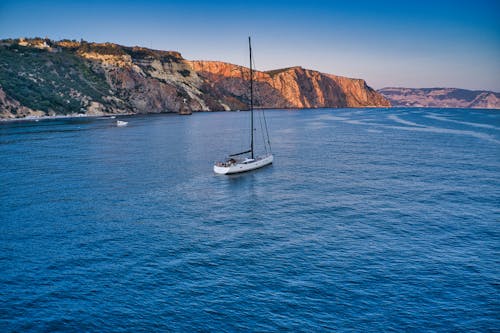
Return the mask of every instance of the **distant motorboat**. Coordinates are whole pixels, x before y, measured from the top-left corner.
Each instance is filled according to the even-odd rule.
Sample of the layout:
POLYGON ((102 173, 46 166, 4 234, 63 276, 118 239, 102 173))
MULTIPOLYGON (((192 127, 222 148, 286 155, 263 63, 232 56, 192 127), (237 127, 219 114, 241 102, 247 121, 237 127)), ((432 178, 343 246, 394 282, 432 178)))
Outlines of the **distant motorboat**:
POLYGON ((111 116, 108 118, 113 119, 117 118, 115 117, 117 116, 111 116))
POLYGON ((128 122, 117 120, 116 122, 116 126, 119 127, 123 127, 128 125, 128 122))

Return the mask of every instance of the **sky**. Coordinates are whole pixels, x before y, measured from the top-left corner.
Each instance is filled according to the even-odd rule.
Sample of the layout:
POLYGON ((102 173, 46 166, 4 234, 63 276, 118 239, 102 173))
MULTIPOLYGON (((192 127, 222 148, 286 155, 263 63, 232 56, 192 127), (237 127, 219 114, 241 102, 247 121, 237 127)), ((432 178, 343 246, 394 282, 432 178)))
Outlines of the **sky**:
POLYGON ((448 1, 430 0, 410 1, 364 1, 269 0, 265 1, 173 1, 145 0, 141 1, 51 0, 0 0, 0 38, 43 37, 117 43, 130 46, 136 45, 158 49, 179 51, 188 60, 218 60, 247 66, 247 36, 251 35, 256 66, 260 71, 297 66, 343 76, 365 79, 372 88, 395 87, 454 87, 477 90, 489 90, 500 92, 500 0, 448 1))

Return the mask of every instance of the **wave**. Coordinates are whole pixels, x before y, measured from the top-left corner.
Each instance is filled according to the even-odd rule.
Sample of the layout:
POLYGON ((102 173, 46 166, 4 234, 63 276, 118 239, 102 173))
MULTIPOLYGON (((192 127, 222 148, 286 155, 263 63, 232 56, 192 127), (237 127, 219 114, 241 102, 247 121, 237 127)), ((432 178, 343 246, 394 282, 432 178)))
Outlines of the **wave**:
MULTIPOLYGON (((322 115, 316 118, 318 120, 323 120, 339 121, 345 123, 356 125, 373 126, 381 128, 397 129, 411 131, 429 132, 434 133, 460 135, 464 135, 473 137, 495 143, 500 145, 500 141, 495 136, 485 133, 478 132, 470 130, 463 130, 430 126, 406 120, 397 115, 388 115, 387 118, 399 124, 405 125, 407 126, 398 126, 369 122, 369 119, 360 119, 358 120, 350 118, 330 115, 322 115)), ((484 128, 495 129, 500 129, 494 126, 483 124, 465 122, 457 121, 439 117, 439 116, 432 114, 424 117, 441 120, 484 128)), ((375 129, 372 130, 367 130, 374 133, 380 131, 375 129)))
POLYGON ((466 125, 474 127, 492 129, 496 130, 500 130, 498 127, 491 125, 479 123, 470 122, 455 120, 442 117, 439 116, 434 114, 424 116, 427 118, 442 121, 460 124, 466 125))
MULTIPOLYGON (((445 128, 425 125, 405 120, 396 115, 389 115, 387 118, 392 120, 400 124, 408 125, 406 126, 385 126, 389 128, 413 131, 428 132, 444 134, 462 135, 471 136, 480 139, 499 144, 500 142, 495 136, 488 134, 474 131, 470 130, 464 130, 445 128)), ((451 122, 462 123, 466 123, 468 122, 455 121, 446 119, 433 114, 429 115, 424 116, 432 119, 440 118, 437 120, 447 120, 451 122)), ((485 126, 476 126, 479 127, 489 126, 489 125, 473 123, 469 123, 467 124, 481 125, 485 126)))
POLYGON ((365 121, 372 121, 368 119, 362 119, 358 120, 346 117, 329 115, 321 115, 316 118, 316 120, 321 121, 329 120, 330 121, 338 121, 349 124, 358 125, 376 126, 380 126, 382 124, 373 123, 369 123, 365 121))
POLYGON ((444 134, 465 135, 470 136, 492 142, 500 145, 500 141, 493 136, 488 134, 466 130, 459 130, 453 129, 443 128, 428 126, 424 126, 420 125, 419 127, 414 127, 392 126, 387 126, 387 128, 404 130, 413 131, 428 132, 444 134))
POLYGON ((388 115, 387 118, 396 122, 402 124, 410 126, 421 127, 425 127, 425 125, 421 125, 413 122, 402 119, 396 115, 388 115))
POLYGON ((316 129, 320 129, 328 127, 328 124, 324 122, 317 121, 313 121, 313 122, 308 123, 307 127, 309 128, 316 129))
POLYGON ((352 120, 349 118, 336 116, 328 114, 324 114, 326 115, 320 115, 317 117, 315 118, 318 120, 328 120, 339 121, 343 121, 352 120))

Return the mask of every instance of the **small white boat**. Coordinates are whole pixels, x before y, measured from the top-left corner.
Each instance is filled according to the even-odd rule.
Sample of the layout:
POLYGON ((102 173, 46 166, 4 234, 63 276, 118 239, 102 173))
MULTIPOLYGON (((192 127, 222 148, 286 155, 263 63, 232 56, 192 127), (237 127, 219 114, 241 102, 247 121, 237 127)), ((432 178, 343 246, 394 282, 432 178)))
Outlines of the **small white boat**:
POLYGON ((117 116, 111 116, 108 118, 113 119, 117 118, 115 117, 117 116))
POLYGON ((116 122, 116 126, 119 127, 123 127, 128 125, 128 122, 117 120, 116 122))
POLYGON ((250 144, 250 149, 240 153, 232 154, 223 162, 215 162, 213 169, 215 173, 226 175, 245 172, 257 169, 273 163, 273 157, 267 127, 267 123, 265 119, 264 110, 261 110, 261 129, 265 131, 265 137, 263 134, 265 154, 255 157, 254 158, 255 152, 254 141, 254 133, 255 129, 254 122, 253 93, 253 69, 251 41, 249 36, 250 69, 250 109, 251 113, 250 118, 250 131, 251 135, 250 144), (239 156, 248 154, 249 157, 242 158, 239 156))

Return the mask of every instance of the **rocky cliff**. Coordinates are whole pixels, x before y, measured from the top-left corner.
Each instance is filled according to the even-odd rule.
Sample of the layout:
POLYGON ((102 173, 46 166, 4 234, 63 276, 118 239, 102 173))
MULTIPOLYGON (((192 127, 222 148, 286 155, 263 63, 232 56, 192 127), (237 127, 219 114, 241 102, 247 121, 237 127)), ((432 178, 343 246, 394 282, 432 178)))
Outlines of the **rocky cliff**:
MULTIPOLYGON (((391 106, 385 98, 368 86, 364 80, 354 79, 321 73, 317 71, 305 69, 299 66, 271 71, 263 72, 258 71, 254 72, 255 87, 255 104, 260 107, 269 108, 311 108, 334 107, 368 107, 391 106)), ((206 82, 211 82, 221 96, 243 96, 245 101, 249 98, 248 93, 248 87, 249 69, 247 68, 226 63, 213 61, 190 61, 191 68, 206 82)))
POLYGON ((393 106, 424 107, 457 108, 475 108, 500 109, 500 94, 489 91, 475 91, 453 88, 384 88, 378 91, 389 99, 393 106))
MULTIPOLYGON (((37 38, 28 40, 22 39, 0 41, 0 118, 19 118, 30 116, 69 114, 89 114, 94 115, 136 113, 180 112, 179 110, 207 111, 247 109, 250 96, 248 86, 249 68, 220 62, 186 60, 178 52, 154 50, 140 47, 127 47, 109 43, 92 43, 65 40, 58 41, 37 38)), ((254 72, 256 107, 273 108, 365 107, 389 106, 387 99, 369 87, 364 80, 341 77, 296 67, 266 72, 254 72)))

